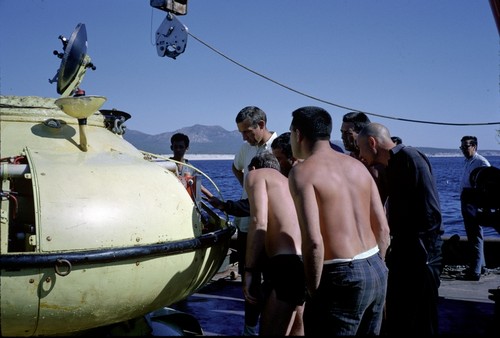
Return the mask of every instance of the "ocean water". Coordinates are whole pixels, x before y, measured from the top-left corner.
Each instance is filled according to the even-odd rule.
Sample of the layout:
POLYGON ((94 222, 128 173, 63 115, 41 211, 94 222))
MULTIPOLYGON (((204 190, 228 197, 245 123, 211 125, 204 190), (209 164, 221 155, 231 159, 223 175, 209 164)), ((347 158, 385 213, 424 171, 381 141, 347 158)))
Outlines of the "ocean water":
MULTIPOLYGON (((435 175, 441 206, 445 235, 450 235, 457 234, 461 236, 466 236, 462 220, 460 209, 460 194, 459 183, 461 175, 464 157, 429 157, 435 175)), ((211 185, 206 177, 202 177, 202 184, 215 194, 216 196, 220 193, 224 200, 236 200, 241 197, 242 189, 239 183, 234 176, 231 169, 232 160, 222 159, 224 160, 191 160, 190 162, 204 173, 210 177, 213 182, 217 185, 219 191, 211 185)), ((484 227, 484 237, 500 237, 500 235, 495 229, 488 227, 484 227)), ((500 167, 500 156, 490 156, 486 158, 490 161, 492 166, 500 167)))

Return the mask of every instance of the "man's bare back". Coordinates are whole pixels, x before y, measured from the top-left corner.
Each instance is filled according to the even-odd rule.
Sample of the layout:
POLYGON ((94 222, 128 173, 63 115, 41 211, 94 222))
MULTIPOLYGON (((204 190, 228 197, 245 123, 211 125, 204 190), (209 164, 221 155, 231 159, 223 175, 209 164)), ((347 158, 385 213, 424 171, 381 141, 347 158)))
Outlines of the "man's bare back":
POLYGON ((365 166, 359 161, 347 155, 332 151, 326 146, 314 152, 307 160, 297 164, 292 171, 293 179, 309 197, 307 201, 314 202, 304 206, 305 212, 311 209, 316 209, 321 218, 319 227, 324 244, 324 260, 341 259, 352 259, 357 255, 375 247, 378 244, 370 223, 378 218, 370 219, 370 208, 381 217, 385 217, 383 208, 375 182, 365 166))
POLYGON ((276 157, 271 154, 261 154, 255 156, 249 165, 249 171, 245 180, 245 187, 248 194, 250 206, 250 221, 247 241, 246 266, 251 268, 246 268, 243 288, 246 300, 253 303, 261 302, 264 306, 260 324, 260 335, 304 335, 302 315, 305 298, 305 281, 304 268, 301 256, 301 234, 294 204, 289 191, 288 180, 280 171, 280 165, 276 157), (264 278, 264 299, 259 299, 255 292, 255 284, 254 279, 260 271, 264 278))
POLYGON ((248 175, 246 184, 249 197, 252 218, 251 222, 256 224, 257 230, 261 229, 267 232, 265 239, 265 249, 268 256, 271 257, 280 254, 301 254, 301 236, 294 204, 289 191, 288 183, 288 179, 277 170, 269 168, 263 168, 256 170, 252 170, 248 175))
POLYGON ((292 121, 290 125, 290 140, 293 156, 303 160, 293 167, 289 175, 289 187, 296 209, 301 231, 303 261, 309 297, 305 305, 304 316, 304 335, 379 335, 383 317, 388 271, 383 259, 389 243, 389 229, 380 197, 374 181, 364 164, 357 160, 332 150, 330 144, 332 125, 331 115, 321 107, 307 106, 299 108, 292 112, 292 121), (339 280, 348 280, 350 283, 338 283, 339 280))

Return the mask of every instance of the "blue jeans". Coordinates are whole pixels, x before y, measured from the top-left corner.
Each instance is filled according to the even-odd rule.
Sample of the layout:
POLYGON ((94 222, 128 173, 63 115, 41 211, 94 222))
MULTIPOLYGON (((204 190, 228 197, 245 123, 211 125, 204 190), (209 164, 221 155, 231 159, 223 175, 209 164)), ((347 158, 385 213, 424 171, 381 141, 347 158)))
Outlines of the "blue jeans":
POLYGON ((312 298, 306 300, 304 311, 304 323, 305 335, 346 335, 379 335, 383 316, 387 286, 388 270, 379 253, 365 259, 361 259, 348 262, 324 264, 319 287, 312 298))
POLYGON ((467 203, 462 200, 461 203, 461 210, 468 242, 469 253, 469 266, 470 272, 477 274, 481 274, 481 269, 485 267, 484 248, 483 228, 478 222, 476 216, 477 212, 477 208, 471 204, 467 203))

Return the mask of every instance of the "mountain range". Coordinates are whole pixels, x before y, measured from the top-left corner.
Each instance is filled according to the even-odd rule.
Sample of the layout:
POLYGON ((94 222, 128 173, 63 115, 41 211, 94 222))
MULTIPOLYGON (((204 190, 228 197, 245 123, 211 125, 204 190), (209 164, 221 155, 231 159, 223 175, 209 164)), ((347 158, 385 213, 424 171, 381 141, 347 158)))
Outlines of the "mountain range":
POLYGON ((196 124, 190 127, 186 127, 170 132, 166 132, 155 135, 150 135, 134 130, 126 129, 123 138, 141 150, 156 154, 171 154, 170 143, 171 136, 176 133, 182 133, 188 135, 190 140, 189 151, 190 154, 233 154, 237 152, 242 142, 241 134, 237 130, 229 131, 219 126, 208 126, 196 124))
MULTIPOLYGON (((185 133, 190 139, 189 154, 235 154, 243 141, 239 130, 228 131, 220 126, 209 126, 196 124, 189 127, 185 127, 174 131, 161 133, 156 135, 147 134, 136 130, 126 129, 123 138, 140 150, 156 154, 171 154, 170 143, 171 136, 175 133, 185 133)), ((421 147, 417 146, 421 151, 430 156, 463 156, 460 150, 456 149, 421 147)), ((500 156, 500 151, 494 150, 481 150, 482 156, 500 156)), ((343 144, 341 140, 332 140, 332 142, 344 149, 343 144)))

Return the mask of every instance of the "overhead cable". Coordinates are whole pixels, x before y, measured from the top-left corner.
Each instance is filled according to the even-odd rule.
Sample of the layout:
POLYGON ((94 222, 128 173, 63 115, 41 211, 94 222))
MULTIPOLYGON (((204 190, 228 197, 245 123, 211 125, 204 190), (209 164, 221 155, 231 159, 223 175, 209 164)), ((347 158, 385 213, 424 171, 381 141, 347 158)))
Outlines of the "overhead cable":
POLYGON ((234 60, 203 41, 191 33, 187 33, 199 42, 218 54, 233 63, 256 75, 276 84, 288 90, 309 98, 313 100, 337 107, 341 109, 365 113, 365 114, 382 118, 407 122, 429 124, 455 126, 476 126, 495 125, 499 125, 500 122, 490 122, 468 123, 460 123, 442 122, 418 120, 390 116, 373 113, 356 109, 331 102, 311 95, 292 88, 258 72, 234 60))

